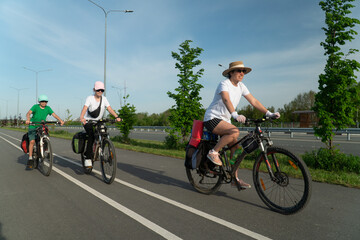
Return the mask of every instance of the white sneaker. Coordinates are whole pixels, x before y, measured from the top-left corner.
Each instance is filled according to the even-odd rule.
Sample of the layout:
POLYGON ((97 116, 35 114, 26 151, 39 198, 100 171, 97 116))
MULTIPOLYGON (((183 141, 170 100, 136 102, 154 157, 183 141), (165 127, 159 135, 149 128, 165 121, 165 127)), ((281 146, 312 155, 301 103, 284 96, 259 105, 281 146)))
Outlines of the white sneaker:
POLYGON ((84 162, 84 166, 87 167, 92 167, 92 163, 91 159, 86 159, 84 162))

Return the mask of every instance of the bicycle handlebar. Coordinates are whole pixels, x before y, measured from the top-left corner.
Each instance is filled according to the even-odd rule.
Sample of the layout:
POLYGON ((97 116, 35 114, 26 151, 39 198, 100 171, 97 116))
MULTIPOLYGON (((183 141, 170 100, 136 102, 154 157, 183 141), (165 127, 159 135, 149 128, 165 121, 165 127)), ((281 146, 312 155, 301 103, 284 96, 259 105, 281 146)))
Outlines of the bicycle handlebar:
POLYGON ((255 123, 256 124, 263 123, 263 122, 275 120, 277 118, 273 118, 264 116, 263 118, 255 119, 247 118, 245 122, 245 124, 255 123))
POLYGON ((106 123, 106 122, 110 123, 114 123, 117 121, 114 119, 100 119, 98 120, 86 120, 87 123, 91 123, 96 124, 100 122, 102 122, 106 123))
POLYGON ((60 124, 60 122, 56 121, 33 121, 35 122, 30 122, 29 125, 33 125, 44 124, 50 124, 51 123, 60 124))

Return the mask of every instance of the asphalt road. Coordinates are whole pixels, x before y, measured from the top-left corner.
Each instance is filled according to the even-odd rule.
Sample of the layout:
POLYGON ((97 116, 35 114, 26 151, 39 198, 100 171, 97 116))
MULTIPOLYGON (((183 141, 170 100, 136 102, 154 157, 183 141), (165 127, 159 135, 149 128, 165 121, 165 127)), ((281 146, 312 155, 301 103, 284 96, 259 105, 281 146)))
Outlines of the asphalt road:
MULTIPOLYGON (((116 181, 110 185, 105 184, 98 173, 99 163, 95 163, 94 173, 90 175, 83 174, 79 156, 72 152, 69 140, 51 138, 55 159, 55 164, 50 177, 44 177, 38 170, 26 171, 25 166, 28 157, 18 148, 22 133, 8 130, 0 129, 0 148, 1 156, 0 179, 0 239, 39 239, 192 239, 357 239, 360 233, 359 208, 360 190, 338 186, 313 182, 312 198, 304 210, 294 215, 286 216, 271 211, 262 203, 254 188, 239 192, 228 185, 223 185, 215 195, 204 195, 193 190, 187 180, 182 160, 117 149, 118 168, 116 181)), ((242 179, 251 183, 251 171, 241 170, 242 179)))

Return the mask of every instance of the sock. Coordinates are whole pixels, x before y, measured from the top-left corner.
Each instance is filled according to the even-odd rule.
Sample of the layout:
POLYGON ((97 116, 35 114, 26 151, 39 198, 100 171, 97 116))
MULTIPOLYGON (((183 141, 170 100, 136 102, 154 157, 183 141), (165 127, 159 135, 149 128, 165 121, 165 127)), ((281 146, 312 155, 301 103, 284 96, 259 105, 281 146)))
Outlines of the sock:
POLYGON ((217 152, 213 149, 212 149, 208 152, 210 153, 217 154, 219 152, 217 152))

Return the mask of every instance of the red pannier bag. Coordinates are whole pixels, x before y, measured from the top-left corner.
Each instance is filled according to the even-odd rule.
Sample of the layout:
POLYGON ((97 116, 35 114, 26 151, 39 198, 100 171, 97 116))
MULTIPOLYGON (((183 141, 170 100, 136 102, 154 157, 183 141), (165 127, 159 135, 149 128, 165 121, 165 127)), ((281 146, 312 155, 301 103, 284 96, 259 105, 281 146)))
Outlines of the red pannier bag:
POLYGON ((28 153, 29 149, 29 140, 28 133, 27 133, 23 135, 22 140, 20 146, 24 153, 28 153))
POLYGON ((189 145, 196 147, 198 147, 199 144, 201 140, 203 133, 203 121, 199 120, 194 120, 193 123, 191 135, 191 139, 190 140, 189 145))

